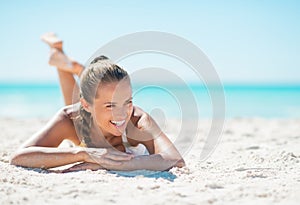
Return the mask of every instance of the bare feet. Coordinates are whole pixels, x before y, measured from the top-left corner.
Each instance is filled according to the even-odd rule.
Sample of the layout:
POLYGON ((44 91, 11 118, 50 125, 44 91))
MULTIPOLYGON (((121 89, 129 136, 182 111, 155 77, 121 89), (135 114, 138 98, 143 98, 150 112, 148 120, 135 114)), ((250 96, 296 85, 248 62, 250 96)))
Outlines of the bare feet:
POLYGON ((72 69, 72 61, 61 51, 55 48, 52 48, 50 52, 49 64, 52 66, 56 66, 57 67, 65 70, 66 69, 72 69))
POLYGON ((51 48, 55 48, 61 50, 62 52, 62 40, 57 37, 55 33, 51 32, 47 32, 49 33, 46 33, 41 36, 41 40, 48 44, 51 48))
POLYGON ((68 57, 61 51, 55 48, 52 48, 49 60, 49 64, 53 66, 57 67, 57 69, 71 73, 79 76, 83 69, 83 66, 75 61, 74 61, 68 57))
POLYGON ((49 61, 49 65, 57 67, 57 69, 71 73, 79 76, 82 70, 83 70, 83 66, 77 62, 75 61, 74 61, 64 54, 62 47, 63 43, 62 40, 57 37, 54 33, 50 32, 41 36, 41 40, 48 44, 51 48, 49 61))

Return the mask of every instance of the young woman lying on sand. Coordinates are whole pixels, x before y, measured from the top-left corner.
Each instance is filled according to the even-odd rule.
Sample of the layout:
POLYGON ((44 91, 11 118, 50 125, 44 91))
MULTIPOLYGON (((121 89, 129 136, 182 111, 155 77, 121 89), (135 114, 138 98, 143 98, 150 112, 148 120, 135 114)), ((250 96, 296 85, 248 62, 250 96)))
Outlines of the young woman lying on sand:
POLYGON ((97 57, 85 68, 77 62, 72 60, 65 55, 62 48, 62 41, 56 37, 53 33, 49 33, 42 36, 42 40, 46 42, 51 48, 51 52, 49 64, 57 67, 61 87, 66 105, 40 130, 24 143, 11 159, 11 164, 20 166, 36 168, 43 168, 47 169, 75 163, 75 165, 65 171, 73 171, 90 169, 93 170, 103 169, 114 170, 136 170, 140 169, 157 170, 167 170, 175 166, 180 167, 185 165, 184 160, 173 144, 162 131, 150 115, 132 104, 132 92, 130 78, 126 71, 110 61, 107 57, 101 56, 97 57), (73 74, 80 76, 80 99, 78 103, 72 105, 72 100, 73 90, 76 84, 73 74), (71 140, 75 146, 64 148, 59 146, 65 140, 71 140))

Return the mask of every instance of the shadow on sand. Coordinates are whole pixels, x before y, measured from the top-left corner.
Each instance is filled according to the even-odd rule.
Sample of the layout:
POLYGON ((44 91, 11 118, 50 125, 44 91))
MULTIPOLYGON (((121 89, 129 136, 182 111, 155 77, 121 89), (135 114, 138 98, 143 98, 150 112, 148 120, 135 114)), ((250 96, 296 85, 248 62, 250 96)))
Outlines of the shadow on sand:
POLYGON ((162 178, 167 180, 172 181, 177 178, 176 175, 173 174, 167 171, 160 171, 142 170, 136 170, 134 171, 108 171, 108 173, 115 174, 120 177, 135 177, 140 176, 150 178, 156 178, 154 179, 162 178))
MULTIPOLYGON (((115 171, 111 170, 106 172, 110 174, 114 174, 118 177, 140 177, 138 176, 149 178, 153 178, 157 179, 160 178, 171 181, 172 183, 177 177, 177 176, 167 171, 159 171, 143 170, 125 171, 115 171)), ((60 174, 64 173, 79 172, 77 171, 64 172, 63 170, 49 170, 37 168, 30 168, 20 167, 29 171, 34 171, 40 173, 46 174, 51 173, 55 173, 60 174)))

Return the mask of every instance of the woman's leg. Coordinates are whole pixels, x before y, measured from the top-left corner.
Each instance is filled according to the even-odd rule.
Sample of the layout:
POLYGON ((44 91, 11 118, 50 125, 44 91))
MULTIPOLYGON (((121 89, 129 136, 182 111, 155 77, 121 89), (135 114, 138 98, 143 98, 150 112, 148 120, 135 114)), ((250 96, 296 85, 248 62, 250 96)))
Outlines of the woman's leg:
MULTIPOLYGON (((51 60, 52 55, 50 58, 49 64, 55 66, 57 69, 60 84, 65 103, 67 105, 74 103, 73 100, 73 93, 74 89, 78 90, 78 86, 76 83, 74 75, 80 76, 80 74, 83 70, 83 66, 75 61, 70 60, 69 65, 64 67, 65 61, 64 59, 69 58, 61 51, 57 50, 58 54, 59 57, 51 60)), ((54 55, 56 55, 55 52, 54 55)))
POLYGON ((78 85, 77 85, 75 80, 74 75, 78 75, 79 76, 83 69, 82 65, 75 61, 70 59, 69 57, 64 54, 62 47, 62 41, 56 37, 56 35, 52 33, 47 33, 41 37, 43 41, 47 43, 50 47, 51 48, 51 52, 49 62, 49 64, 56 67, 58 72, 59 80, 62 92, 64 99, 66 105, 69 105, 73 103, 73 91, 74 89, 78 89, 78 85))
POLYGON ((73 103, 73 90, 78 88, 75 80, 73 74, 72 74, 68 72, 63 71, 58 68, 57 68, 59 79, 61 89, 64 99, 65 105, 69 105, 73 103))

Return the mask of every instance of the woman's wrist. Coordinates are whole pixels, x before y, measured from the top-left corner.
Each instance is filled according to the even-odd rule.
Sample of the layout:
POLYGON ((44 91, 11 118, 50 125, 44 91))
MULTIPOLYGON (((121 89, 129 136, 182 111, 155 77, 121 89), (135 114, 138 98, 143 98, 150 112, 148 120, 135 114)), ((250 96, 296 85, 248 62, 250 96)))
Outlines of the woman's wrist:
POLYGON ((88 160, 89 156, 85 149, 81 147, 77 148, 76 147, 75 154, 78 158, 78 161, 89 162, 88 160))

